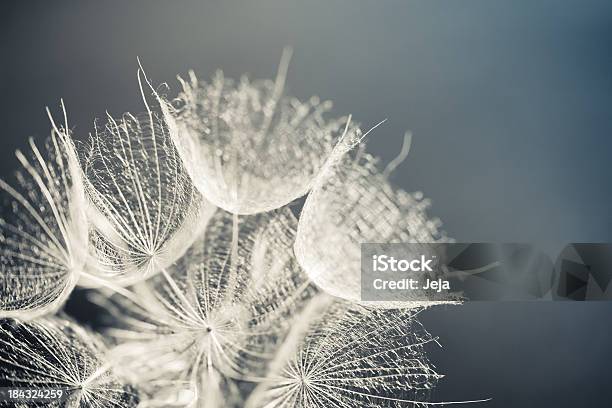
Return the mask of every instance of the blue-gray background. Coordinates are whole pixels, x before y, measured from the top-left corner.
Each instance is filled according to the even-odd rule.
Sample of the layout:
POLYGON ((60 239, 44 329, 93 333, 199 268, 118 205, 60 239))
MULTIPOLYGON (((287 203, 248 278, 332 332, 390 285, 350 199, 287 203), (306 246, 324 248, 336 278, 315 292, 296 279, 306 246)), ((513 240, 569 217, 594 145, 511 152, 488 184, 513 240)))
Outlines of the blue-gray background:
MULTIPOLYGON (((45 137, 50 129, 43 106, 57 107, 60 96, 65 99, 71 123, 82 136, 92 130, 93 117, 143 109, 136 82, 137 55, 155 83, 166 82, 176 91, 175 75, 192 68, 205 77, 220 67, 233 77, 248 71, 253 77, 273 77, 282 47, 291 44, 295 50, 288 79, 290 92, 303 98, 314 94, 334 100, 337 114, 352 113, 366 128, 387 117, 388 121, 369 138, 369 150, 389 160, 397 153, 405 128, 415 132, 410 158, 399 167, 392 181, 409 190, 423 190, 434 202, 432 213, 443 219, 448 232, 461 241, 577 242, 612 241, 612 191, 609 159, 612 154, 612 2, 589 0, 563 1, 522 0, 518 1, 436 1, 312 0, 297 2, 284 0, 235 1, 146 1, 79 1, 3 2, 0 6, 0 175, 7 178, 18 165, 12 151, 26 146, 27 136, 45 137)), ((426 326, 439 337, 444 349, 432 351, 439 370, 447 375, 434 395, 435 401, 494 397, 491 407, 609 407, 611 395, 609 364, 612 359, 612 304, 510 303, 502 304, 477 303, 428 311, 422 315, 426 326)))

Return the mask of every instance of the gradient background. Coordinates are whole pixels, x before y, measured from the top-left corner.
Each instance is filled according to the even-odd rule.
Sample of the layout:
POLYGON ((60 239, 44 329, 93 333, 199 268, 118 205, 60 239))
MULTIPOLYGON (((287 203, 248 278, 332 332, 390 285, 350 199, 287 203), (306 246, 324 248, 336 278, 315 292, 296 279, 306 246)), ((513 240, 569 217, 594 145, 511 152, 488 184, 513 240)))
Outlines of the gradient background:
MULTIPOLYGON (((0 177, 9 178, 17 165, 13 150, 26 147, 28 135, 42 140, 50 131, 44 108, 48 104, 59 116, 58 101, 63 96, 77 134, 84 136, 93 129, 93 117, 143 109, 136 81, 137 55, 154 83, 166 82, 176 91, 175 75, 192 68, 205 78, 221 67, 230 76, 274 77, 282 46, 292 45, 295 51, 288 78, 289 92, 304 99, 314 94, 334 100, 337 115, 350 113, 367 128, 387 117, 387 122, 369 137, 369 150, 388 161, 397 154, 405 128, 415 132, 410 157, 397 169, 392 181, 408 190, 421 190, 434 201, 431 213, 442 219, 449 234, 460 241, 541 242, 612 242, 612 193, 609 161, 612 147, 612 1, 471 0, 441 1, 308 0, 299 3, 285 0, 243 1, 131 1, 3 1, 0 7, 0 177)), ((440 372, 448 374, 434 394, 434 401, 494 397, 487 407, 608 407, 612 398, 609 369, 612 358, 612 303, 475 303, 423 312, 424 324, 439 338, 443 348, 431 351, 440 372)), ((554 253, 558 245, 548 247, 554 253)))

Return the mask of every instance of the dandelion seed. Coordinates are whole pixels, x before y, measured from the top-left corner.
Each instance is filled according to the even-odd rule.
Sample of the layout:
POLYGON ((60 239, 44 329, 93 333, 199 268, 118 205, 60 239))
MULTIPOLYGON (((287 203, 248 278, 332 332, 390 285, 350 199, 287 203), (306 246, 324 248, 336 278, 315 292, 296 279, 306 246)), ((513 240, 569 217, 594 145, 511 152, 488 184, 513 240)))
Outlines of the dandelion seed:
POLYGON ((69 320, 54 317, 29 322, 7 319, 0 321, 0 376, 4 387, 20 387, 42 389, 63 389, 67 398, 63 400, 40 402, 28 402, 27 406, 122 408, 135 407, 139 399, 131 387, 123 383, 114 373, 105 360, 106 351, 101 341, 96 337, 69 320))
MULTIPOLYGON (((308 196, 301 214, 295 246, 295 254, 301 265, 317 286, 333 296, 356 302, 361 302, 360 272, 361 268, 360 243, 425 243, 442 242, 448 239, 439 231, 440 221, 427 217, 426 210, 430 204, 428 200, 424 200, 421 192, 409 193, 392 187, 383 173, 378 170, 376 159, 363 151, 363 147, 328 167, 318 177, 317 182, 308 196)), ((429 302, 418 302, 406 297, 406 301, 366 302, 372 307, 415 307, 425 305, 429 302)))
POLYGON ((32 318, 58 309, 66 299, 79 278, 87 262, 87 237, 88 225, 85 212, 86 200, 74 147, 67 135, 67 127, 61 130, 55 127, 47 144, 47 150, 41 152, 30 138, 31 158, 17 150, 17 157, 23 167, 17 178, 19 187, 13 187, 0 179, 0 187, 7 204, 0 219, 0 317, 11 317, 32 318))
POLYGON ((334 147, 340 138, 346 119, 327 120, 323 117, 331 108, 331 102, 321 102, 316 96, 306 102, 284 95, 284 85, 289 57, 287 50, 281 62, 276 81, 261 80, 251 82, 244 76, 239 82, 227 78, 219 71, 210 83, 199 81, 191 71, 189 81, 181 80, 183 90, 178 99, 179 107, 166 104, 165 111, 176 145, 195 184, 205 197, 220 208, 235 214, 252 214, 277 209, 305 194, 310 188, 315 176, 334 153, 334 147))
MULTIPOLYGON (((131 284, 148 277, 171 264, 186 251, 215 209, 204 200, 195 188, 185 170, 168 134, 168 129, 163 120, 147 106, 147 113, 141 116, 126 114, 118 121, 109 116, 107 124, 92 136, 83 163, 87 190, 95 208, 89 215, 95 227, 90 234, 96 254, 100 261, 96 275, 120 285, 131 284)), ((98 281, 88 282, 94 286, 98 281)))
POLYGON ((241 399, 235 380, 252 380, 262 375, 276 339, 284 333, 288 318, 312 289, 291 253, 296 221, 290 211, 286 211, 242 218, 237 240, 233 239, 235 216, 219 210, 211 220, 205 231, 182 258, 169 270, 138 286, 135 290, 140 300, 138 304, 117 298, 109 305, 124 327, 110 331, 120 342, 115 351, 115 359, 127 362, 124 366, 137 384, 154 385, 151 400, 155 400, 160 390, 166 390, 163 383, 177 390, 191 389, 194 397, 191 405, 205 407, 226 406, 241 399), (238 248, 232 247, 232 242, 238 242, 238 248))
POLYGON ((271 373, 253 392, 245 405, 249 408, 270 408, 293 407, 307 408, 334 407, 398 407, 419 406, 425 401, 432 387, 440 377, 425 357, 424 345, 435 341, 416 320, 414 311, 369 309, 346 302, 331 301, 324 296, 314 299, 299 318, 271 366, 271 373))

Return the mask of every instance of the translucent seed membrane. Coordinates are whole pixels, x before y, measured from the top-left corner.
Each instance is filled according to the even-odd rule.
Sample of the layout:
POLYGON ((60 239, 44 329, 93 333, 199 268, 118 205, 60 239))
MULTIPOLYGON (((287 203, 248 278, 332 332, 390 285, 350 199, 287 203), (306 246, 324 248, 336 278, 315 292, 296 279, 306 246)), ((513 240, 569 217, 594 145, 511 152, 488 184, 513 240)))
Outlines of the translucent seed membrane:
POLYGON ((340 301, 334 301, 324 295, 313 300, 300 316, 272 365, 270 374, 253 392, 245 406, 249 408, 270 408, 293 407, 308 408, 331 407, 414 407, 427 400, 430 390, 440 377, 425 357, 424 346, 435 340, 424 330, 411 311, 370 309, 340 301))
POLYGON ((291 317, 313 290, 292 255, 292 245, 297 221, 288 210, 255 216, 236 217, 220 209, 211 220, 205 231, 177 263, 150 280, 136 287, 137 299, 127 300, 115 295, 106 305, 117 318, 117 327, 109 332, 119 342, 113 353, 133 381, 142 387, 152 403, 171 405, 185 398, 194 406, 209 407, 224 407, 241 401, 237 380, 256 381, 264 375, 267 362, 271 359, 276 343, 282 339, 291 317))
POLYGON ((282 63, 276 81, 264 80, 250 81, 245 77, 237 81, 225 77, 222 72, 218 72, 209 83, 198 80, 192 72, 188 81, 182 81, 183 90, 175 104, 166 106, 166 112, 177 147, 196 185, 206 198, 224 210, 238 214, 253 214, 278 208, 305 194, 310 188, 316 174, 330 157, 346 123, 346 118, 328 120, 324 117, 331 107, 331 102, 321 102, 316 96, 305 102, 283 94, 283 86, 286 72, 286 61, 282 63))
POLYGON ((87 237, 86 200, 74 147, 63 131, 54 130, 46 146, 42 152, 30 139, 30 155, 18 151, 17 156, 23 168, 17 175, 17 186, 13 187, 0 179, 0 190, 3 205, 0 217, 0 317, 12 317, 31 318, 57 310, 69 295, 86 263, 88 250, 87 237))
MULTIPOLYGON (((387 178, 378 168, 376 159, 358 148, 333 165, 328 166, 319 176, 304 205, 300 218, 295 248, 296 257, 309 276, 318 287, 334 296, 356 302, 361 302, 360 276, 361 272, 360 243, 429 243, 447 241, 445 235, 439 231, 440 220, 430 218, 426 213, 429 203, 420 192, 409 193, 392 187, 387 178)), ((423 306, 429 303, 411 301, 409 294, 405 301, 367 302, 370 306, 386 308, 423 306)))
POLYGON ((135 407, 139 400, 133 389, 121 381, 112 371, 105 358, 106 350, 99 339, 69 320, 55 317, 28 322, 10 319, 0 320, 0 375, 3 387, 34 389, 63 389, 63 398, 44 401, 29 401, 22 406, 35 407, 95 407, 122 408, 135 407))
POLYGON ((137 116, 126 114, 118 121, 109 116, 107 123, 92 136, 89 145, 85 147, 82 163, 88 192, 93 205, 89 215, 94 225, 89 234, 99 263, 95 273, 99 279, 94 279, 87 283, 92 286, 99 285, 101 279, 121 285, 127 285, 149 277, 170 265, 183 254, 209 219, 214 209, 201 196, 193 185, 170 139, 167 126, 158 115, 150 112, 137 116))

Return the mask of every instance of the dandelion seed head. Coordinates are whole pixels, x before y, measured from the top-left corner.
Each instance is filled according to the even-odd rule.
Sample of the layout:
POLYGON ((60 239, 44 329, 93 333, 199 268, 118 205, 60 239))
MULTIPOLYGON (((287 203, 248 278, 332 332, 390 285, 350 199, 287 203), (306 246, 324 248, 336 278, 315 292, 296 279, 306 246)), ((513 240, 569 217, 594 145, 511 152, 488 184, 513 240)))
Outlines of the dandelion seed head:
POLYGON ((389 407, 422 406, 438 376, 424 356, 424 345, 435 340, 416 322, 416 307, 426 304, 411 299, 360 306, 360 243, 365 242, 445 242, 439 221, 427 216, 429 202, 420 191, 412 194, 391 187, 387 176, 406 157, 408 143, 383 172, 374 158, 364 152, 361 140, 366 136, 349 117, 330 119, 331 102, 314 97, 304 101, 287 95, 284 88, 290 54, 284 53, 276 80, 227 79, 220 71, 208 82, 201 81, 192 73, 182 82, 182 93, 171 103, 154 91, 140 67, 138 77, 146 112, 141 115, 108 116, 79 151, 75 147, 66 121, 60 129, 55 124, 45 152, 31 142, 31 154, 16 153, 23 167, 15 188, 0 180, 0 191, 6 202, 0 217, 0 351, 0 383, 14 387, 70 389, 69 399, 51 406, 114 407, 263 407, 389 407), (39 317, 57 311, 76 285, 103 289, 88 291, 115 321, 105 333, 112 347, 109 351, 98 336, 63 317, 39 317), (298 221, 287 204, 308 193, 298 221), (143 78, 155 97, 145 96, 143 78))

